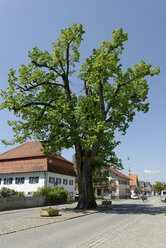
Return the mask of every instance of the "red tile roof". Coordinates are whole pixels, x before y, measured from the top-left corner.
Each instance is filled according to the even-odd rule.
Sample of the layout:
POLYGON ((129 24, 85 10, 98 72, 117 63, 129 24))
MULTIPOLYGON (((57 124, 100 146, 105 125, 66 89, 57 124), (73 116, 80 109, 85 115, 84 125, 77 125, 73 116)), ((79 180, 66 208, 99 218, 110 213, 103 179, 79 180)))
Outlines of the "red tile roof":
POLYGON ((45 171, 49 171, 56 172, 56 173, 68 175, 75 176, 74 168, 72 163, 68 161, 64 158, 57 154, 54 158, 44 155, 42 151, 42 146, 40 142, 38 141, 31 141, 26 143, 8 151, 4 153, 0 154, 0 174, 13 173, 34 172, 45 171), (50 164, 50 160, 52 161, 50 164))
POLYGON ((42 147, 41 143, 38 141, 32 141, 28 142, 12 149, 4 153, 0 154, 0 160, 14 159, 19 158, 25 158, 41 156, 45 156, 42 151, 41 152, 42 147))
POLYGON ((111 167, 110 166, 109 170, 118 176, 122 178, 124 178, 130 180, 130 178, 124 174, 111 167))
POLYGON ((138 179, 137 175, 128 175, 128 176, 130 179, 130 186, 138 186, 138 179))
POLYGON ((0 161, 0 174, 18 173, 33 172, 40 172, 47 171, 47 158, 37 158, 33 159, 26 159, 12 160, 0 161))

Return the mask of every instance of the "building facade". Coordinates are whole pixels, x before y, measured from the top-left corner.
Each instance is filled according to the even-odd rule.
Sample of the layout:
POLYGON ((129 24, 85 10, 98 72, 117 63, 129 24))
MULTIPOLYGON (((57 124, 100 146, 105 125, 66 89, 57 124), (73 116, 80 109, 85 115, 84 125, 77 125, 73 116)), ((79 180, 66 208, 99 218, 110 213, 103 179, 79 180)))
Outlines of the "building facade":
POLYGON ((128 176, 130 179, 130 184, 131 196, 135 195, 133 194, 138 194, 139 192, 139 183, 137 175, 128 175, 128 176))
POLYGON ((103 183, 98 184, 97 182, 94 186, 94 191, 97 197, 102 197, 115 199, 126 198, 130 198, 130 178, 117 170, 111 167, 102 171, 107 175, 107 181, 104 180, 103 183))
POLYGON ((31 194, 36 191, 37 191, 39 187, 46 186, 54 187, 56 185, 61 186, 65 189, 72 194, 74 200, 75 194, 75 174, 73 164, 62 157, 56 154, 55 157, 50 157, 45 155, 42 151, 42 146, 41 142, 37 141, 30 141, 7 152, 0 154, 0 189, 4 187, 9 188, 18 192, 23 192, 26 194, 31 194))

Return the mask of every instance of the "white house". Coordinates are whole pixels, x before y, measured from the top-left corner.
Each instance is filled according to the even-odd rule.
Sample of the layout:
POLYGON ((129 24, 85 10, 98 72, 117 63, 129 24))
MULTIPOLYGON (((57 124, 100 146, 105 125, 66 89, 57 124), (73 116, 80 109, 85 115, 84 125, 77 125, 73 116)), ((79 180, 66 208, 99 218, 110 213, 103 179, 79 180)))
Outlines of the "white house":
POLYGON ((105 174, 107 174, 107 182, 104 181, 103 183, 97 184, 94 185, 95 194, 98 196, 104 197, 119 198, 129 198, 130 196, 130 178, 124 174, 117 170, 111 167, 109 168, 102 171, 104 172, 105 170, 105 174), (111 190, 114 189, 116 190, 111 190))
POLYGON ((131 196, 135 195, 133 194, 138 194, 139 190, 139 185, 138 176, 137 175, 133 175, 129 174, 128 176, 130 179, 130 184, 131 196))
POLYGON ((26 143, 4 153, 0 154, 0 188, 5 187, 12 189, 19 192, 23 192, 26 194, 30 194, 37 191, 38 187, 47 186, 53 187, 56 185, 61 186, 65 189, 72 194, 74 200, 75 192, 75 174, 73 164, 62 157, 56 154, 55 157, 50 157, 43 154, 42 150, 42 146, 41 142, 37 141, 31 141, 26 143))

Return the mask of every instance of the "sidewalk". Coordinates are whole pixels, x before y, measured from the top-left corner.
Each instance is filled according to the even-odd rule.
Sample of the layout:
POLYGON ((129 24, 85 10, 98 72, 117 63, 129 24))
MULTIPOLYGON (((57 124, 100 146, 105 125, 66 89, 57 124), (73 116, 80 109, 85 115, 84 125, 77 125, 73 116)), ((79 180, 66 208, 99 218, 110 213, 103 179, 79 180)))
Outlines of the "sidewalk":
POLYGON ((82 211, 77 210, 70 208, 72 209, 61 209, 59 212, 59 216, 51 217, 40 217, 40 207, 38 215, 33 215, 29 217, 24 217, 19 220, 9 220, 1 222, 0 229, 0 236, 3 235, 12 233, 38 227, 60 222, 75 218, 82 217, 86 215, 93 214, 97 212, 96 210, 92 210, 82 211))
MULTIPOLYGON (((76 205, 77 204, 66 204, 57 206, 51 206, 59 209, 59 216, 53 217, 40 217, 40 210, 45 207, 43 207, 33 208, 38 212, 37 214, 33 214, 30 216, 24 217, 19 219, 13 219, 2 221, 1 220, 0 231, 0 235, 3 235, 12 233, 42 226, 48 225, 54 223, 60 222, 75 218, 82 217, 86 215, 97 213, 99 210, 100 212, 102 208, 110 208, 108 207, 101 206, 101 202, 98 202, 99 209, 93 210, 88 210, 84 211, 75 209, 76 205)), ((29 211, 32 211, 32 209, 19 209, 21 210, 16 210, 4 211, 0 212, 0 216, 3 215, 17 213, 29 211)), ((121 200, 117 201, 113 201, 113 205, 122 204, 124 204, 125 200, 121 200)))

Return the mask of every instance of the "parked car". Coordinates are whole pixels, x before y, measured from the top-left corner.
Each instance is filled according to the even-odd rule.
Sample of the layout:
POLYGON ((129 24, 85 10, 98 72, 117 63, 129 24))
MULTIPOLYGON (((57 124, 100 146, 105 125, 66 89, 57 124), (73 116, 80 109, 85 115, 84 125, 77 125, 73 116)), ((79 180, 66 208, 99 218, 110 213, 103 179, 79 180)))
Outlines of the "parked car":
POLYGON ((162 190, 161 193, 161 201, 165 201, 166 203, 166 190, 162 190))
POLYGON ((131 199, 140 199, 140 195, 136 194, 134 195, 133 196, 132 194, 131 199))

